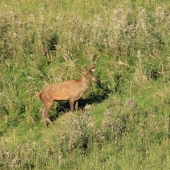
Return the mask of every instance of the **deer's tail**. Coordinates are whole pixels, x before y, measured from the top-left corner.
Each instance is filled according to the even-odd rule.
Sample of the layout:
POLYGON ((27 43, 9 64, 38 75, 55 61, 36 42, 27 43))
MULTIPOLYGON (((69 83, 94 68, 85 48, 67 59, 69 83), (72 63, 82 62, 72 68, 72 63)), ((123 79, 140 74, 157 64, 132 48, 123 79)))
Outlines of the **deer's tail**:
POLYGON ((41 95, 40 97, 41 92, 39 92, 37 96, 38 96, 39 99, 41 99, 41 95))

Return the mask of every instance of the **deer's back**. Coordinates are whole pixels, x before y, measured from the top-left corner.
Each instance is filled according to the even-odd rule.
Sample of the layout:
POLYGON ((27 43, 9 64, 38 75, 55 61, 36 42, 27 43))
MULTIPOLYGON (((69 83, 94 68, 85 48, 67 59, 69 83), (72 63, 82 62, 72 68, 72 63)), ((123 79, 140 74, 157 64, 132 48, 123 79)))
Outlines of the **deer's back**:
POLYGON ((63 100, 67 100, 71 99, 78 100, 83 94, 83 88, 80 80, 69 80, 67 81, 61 82, 50 85, 46 87, 45 88, 41 93, 41 97, 48 98, 50 100, 54 101, 54 100, 58 101, 63 100))

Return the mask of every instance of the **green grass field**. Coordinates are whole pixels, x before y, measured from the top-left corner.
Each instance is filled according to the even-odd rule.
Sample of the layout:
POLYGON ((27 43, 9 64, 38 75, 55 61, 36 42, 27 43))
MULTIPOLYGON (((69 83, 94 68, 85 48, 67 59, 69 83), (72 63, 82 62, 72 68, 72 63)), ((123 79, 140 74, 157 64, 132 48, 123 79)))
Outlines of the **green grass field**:
POLYGON ((25 1, 7 0, 1 0, 0 5, 0 129, 0 169, 45 169, 54 169, 95 170, 102 169, 127 170, 170 169, 170 147, 169 143, 170 133, 170 26, 170 2, 163 0, 137 0, 133 1, 101 0, 72 0, 29 0, 25 1), (77 63, 79 67, 85 68, 85 64, 90 67, 87 51, 89 47, 94 53, 93 62, 99 58, 94 74, 97 78, 89 92, 80 99, 80 110, 70 114, 68 102, 54 103, 50 111, 50 118, 55 125, 46 129, 41 115, 44 107, 43 103, 38 99, 37 94, 47 86, 51 84, 71 79, 77 79, 81 77, 79 70, 71 67, 63 58, 63 54, 68 54, 72 61, 77 63))

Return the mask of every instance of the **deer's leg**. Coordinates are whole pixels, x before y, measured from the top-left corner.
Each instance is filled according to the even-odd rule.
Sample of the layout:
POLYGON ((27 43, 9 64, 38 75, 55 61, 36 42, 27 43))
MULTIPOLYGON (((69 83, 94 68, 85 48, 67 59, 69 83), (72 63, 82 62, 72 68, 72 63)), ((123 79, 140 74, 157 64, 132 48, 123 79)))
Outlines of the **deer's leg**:
POLYGON ((74 110, 74 102, 76 101, 72 100, 69 100, 70 108, 70 109, 73 114, 74 110))
POLYGON ((78 110, 78 99, 75 103, 75 109, 78 110))
POLYGON ((45 119, 45 115, 47 115, 48 114, 46 110, 46 108, 44 108, 42 115, 45 127, 47 128, 47 124, 45 119))
POLYGON ((45 127, 47 128, 47 126, 46 119, 52 126, 53 124, 49 118, 49 116, 48 115, 52 105, 52 102, 48 103, 46 103, 45 106, 43 113, 43 118, 45 127))

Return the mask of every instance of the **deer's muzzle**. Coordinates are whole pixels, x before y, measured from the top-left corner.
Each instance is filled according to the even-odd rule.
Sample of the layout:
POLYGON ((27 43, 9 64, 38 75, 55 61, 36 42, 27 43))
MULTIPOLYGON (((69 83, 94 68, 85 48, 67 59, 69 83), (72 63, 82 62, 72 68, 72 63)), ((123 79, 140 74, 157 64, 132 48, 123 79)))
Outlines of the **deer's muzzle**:
POLYGON ((94 75, 92 78, 92 81, 96 81, 96 77, 94 75))

